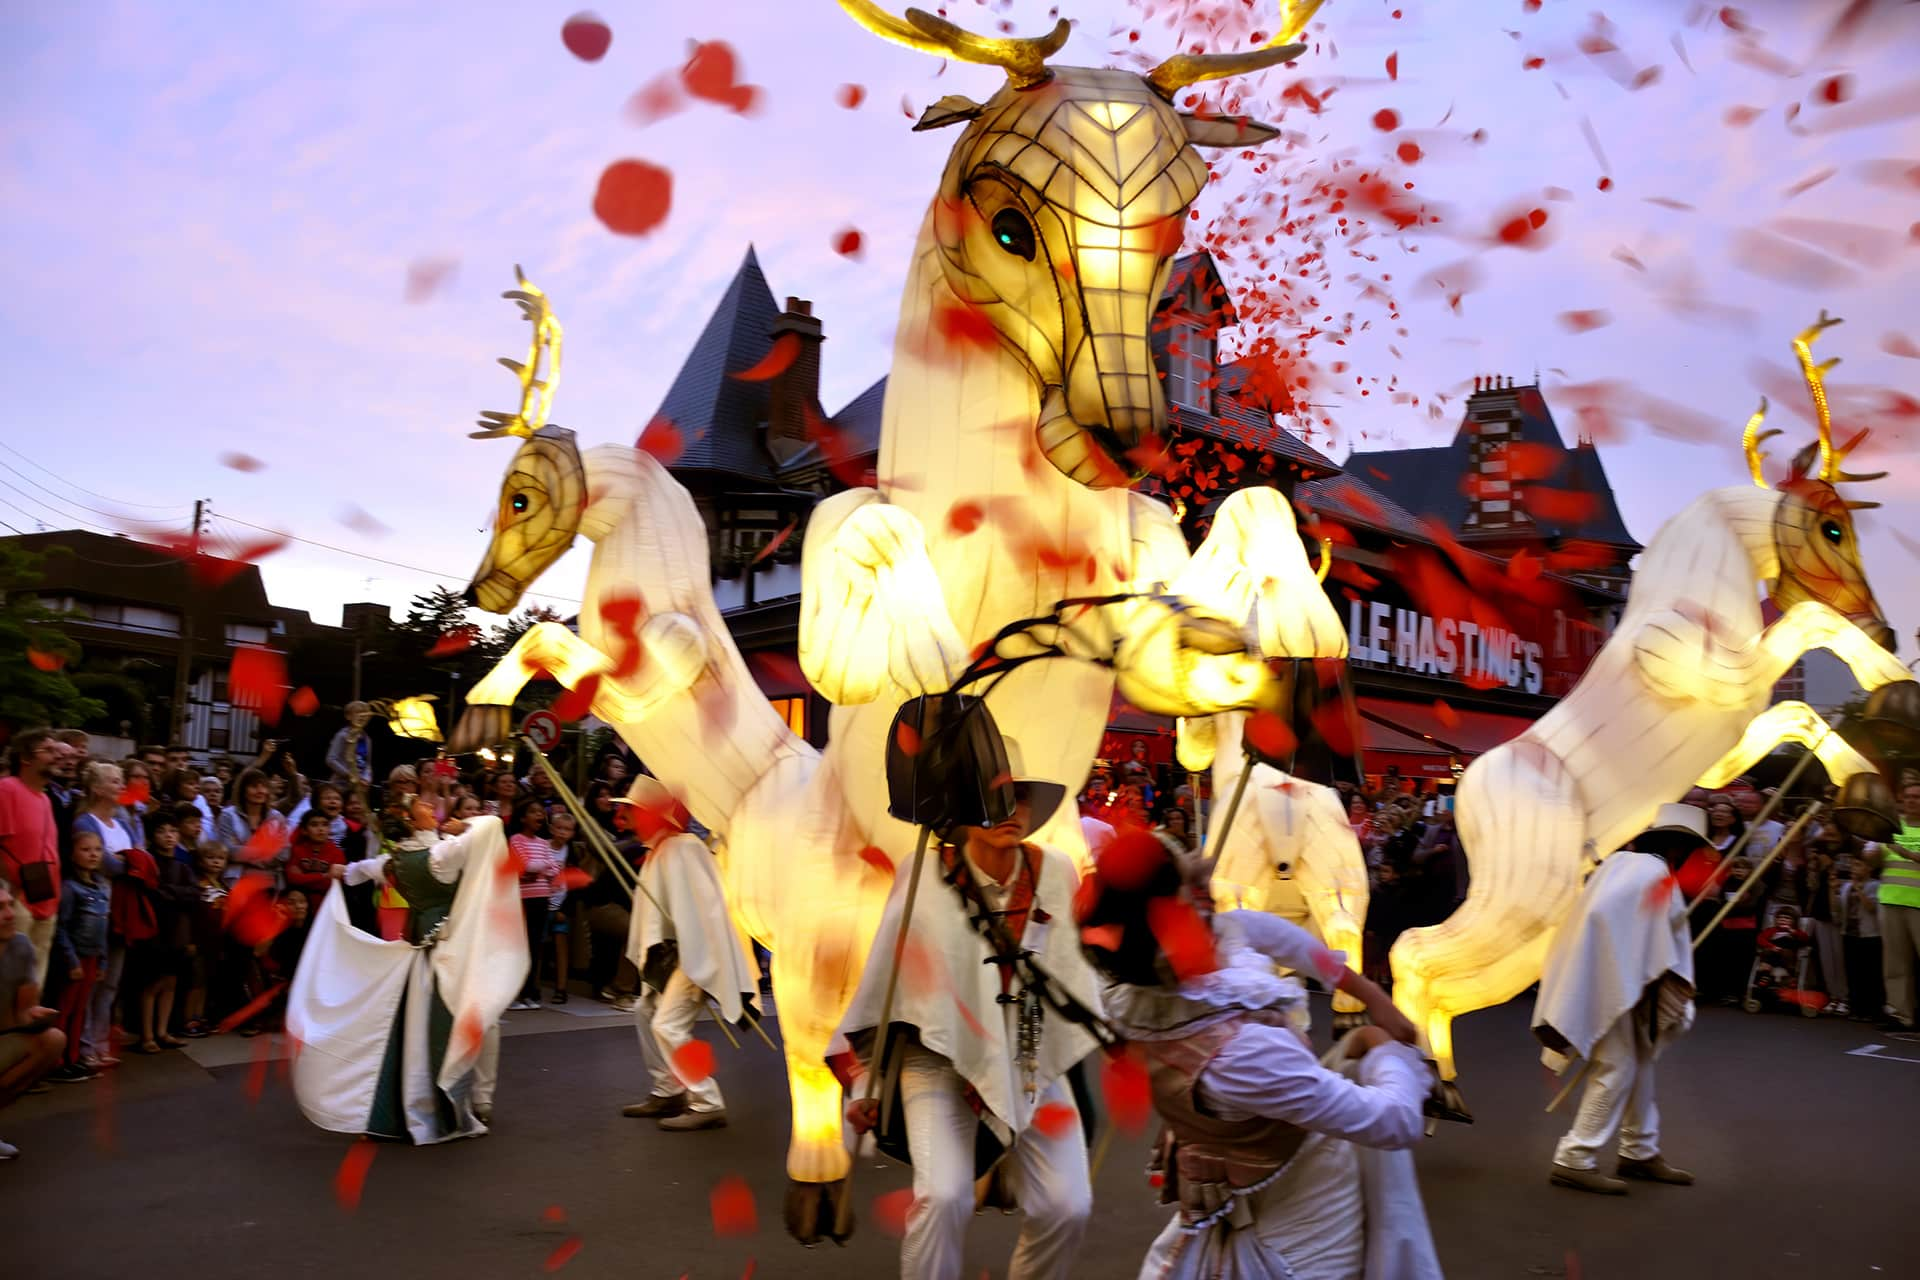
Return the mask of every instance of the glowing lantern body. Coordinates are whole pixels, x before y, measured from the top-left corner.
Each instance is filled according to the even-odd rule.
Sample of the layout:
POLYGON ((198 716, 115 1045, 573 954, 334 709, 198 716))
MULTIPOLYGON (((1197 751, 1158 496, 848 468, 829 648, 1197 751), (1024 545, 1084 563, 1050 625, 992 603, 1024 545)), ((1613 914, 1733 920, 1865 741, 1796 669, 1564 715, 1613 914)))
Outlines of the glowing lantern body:
POLYGON ((1572 692, 1523 734, 1474 761, 1461 780, 1456 799, 1457 831, 1472 874, 1467 899, 1445 923, 1403 933, 1391 953, 1395 1001, 1423 1028, 1446 1076, 1453 1075, 1452 1018, 1510 999, 1538 979, 1553 933, 1574 905, 1584 872, 1645 829, 1660 804, 1679 800, 1692 786, 1723 787, 1784 741, 1812 748, 1835 783, 1873 768, 1803 702, 1769 703, 1774 685, 1806 650, 1825 647, 1839 656, 1866 690, 1913 677, 1879 642, 1892 637, 1859 564, 1848 504, 1833 487, 1848 476, 1830 439, 1822 375, 1807 351, 1825 319, 1794 342, 1818 412, 1821 439, 1797 458, 1792 479, 1776 490, 1763 487, 1756 431, 1766 406, 1748 426, 1747 447, 1756 485, 1710 491, 1666 523, 1643 553, 1618 627, 1572 692), (1784 613, 1770 625, 1761 620, 1761 587, 1784 613))

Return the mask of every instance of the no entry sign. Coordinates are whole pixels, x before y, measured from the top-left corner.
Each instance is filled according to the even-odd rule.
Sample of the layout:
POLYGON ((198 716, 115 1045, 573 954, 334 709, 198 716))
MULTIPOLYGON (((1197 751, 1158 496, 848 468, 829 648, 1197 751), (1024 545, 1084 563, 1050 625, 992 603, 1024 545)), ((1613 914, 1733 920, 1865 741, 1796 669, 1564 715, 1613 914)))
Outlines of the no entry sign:
POLYGON ((537 710, 527 715, 522 725, 522 732, 541 752, 549 751, 558 743, 561 733, 560 721, 551 711, 537 710))

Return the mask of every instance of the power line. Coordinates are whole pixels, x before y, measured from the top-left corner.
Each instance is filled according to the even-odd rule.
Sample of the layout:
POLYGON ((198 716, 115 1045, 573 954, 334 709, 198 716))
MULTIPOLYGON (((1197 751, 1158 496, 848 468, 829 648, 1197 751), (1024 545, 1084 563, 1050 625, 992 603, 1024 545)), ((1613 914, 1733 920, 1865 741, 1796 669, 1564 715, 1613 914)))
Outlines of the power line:
MULTIPOLYGON (((169 527, 176 522, 148 517, 137 517, 119 513, 105 511, 73 500, 39 483, 5 462, 0 462, 0 467, 35 488, 50 496, 51 502, 46 499, 35 499, 43 505, 59 509, 84 511, 108 520, 153 527, 169 527)), ((9 485, 16 493, 24 493, 16 487, 9 485)))
MULTIPOLYGON (((21 499, 30 502, 52 514, 56 523, 76 523, 86 531, 111 535, 117 531, 103 527, 85 517, 58 510, 53 504, 34 496, 0 478, 0 488, 8 489, 21 499)), ((23 508, 23 512, 39 520, 39 516, 23 508)))
POLYGON ((116 505, 140 508, 181 512, 185 510, 185 504, 148 504, 127 502, 109 497, 88 489, 66 479, 4 443, 0 443, 0 448, 26 462, 37 470, 59 481, 68 487, 116 505))

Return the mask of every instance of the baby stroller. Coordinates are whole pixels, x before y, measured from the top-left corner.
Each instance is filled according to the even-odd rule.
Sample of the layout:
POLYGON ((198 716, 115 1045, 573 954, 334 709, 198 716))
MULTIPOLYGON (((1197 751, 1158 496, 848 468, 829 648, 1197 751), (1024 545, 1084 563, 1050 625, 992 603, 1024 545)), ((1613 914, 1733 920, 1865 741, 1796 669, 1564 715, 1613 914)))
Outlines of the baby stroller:
POLYGON ((1793 1004, 1805 1018, 1817 1018, 1826 1002, 1824 994, 1809 991, 1808 975, 1811 952, 1810 939, 1790 910, 1781 908, 1774 912, 1772 925, 1760 931, 1743 1003, 1746 1013, 1757 1013, 1768 1005, 1793 1004))

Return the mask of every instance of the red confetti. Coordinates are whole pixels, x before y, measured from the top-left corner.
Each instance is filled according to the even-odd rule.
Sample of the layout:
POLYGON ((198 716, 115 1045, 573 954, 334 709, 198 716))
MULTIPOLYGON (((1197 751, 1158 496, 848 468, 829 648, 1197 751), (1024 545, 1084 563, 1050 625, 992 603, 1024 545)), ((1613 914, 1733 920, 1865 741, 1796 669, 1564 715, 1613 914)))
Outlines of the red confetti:
POLYGON ((1571 310, 1559 313, 1557 320, 1571 332, 1576 334, 1588 332, 1610 324, 1612 320, 1611 313, 1603 309, 1590 309, 1588 310, 1571 310))
POLYGON ((980 503, 971 501, 963 501, 954 503, 947 514, 947 526, 956 533, 963 535, 971 533, 979 527, 985 513, 980 503))
POLYGON ((751 1235, 757 1230, 757 1211, 753 1192, 744 1179, 731 1174, 717 1183, 710 1193, 710 1206, 715 1234, 724 1238, 751 1235))
POLYGON ((1218 968, 1211 929, 1188 902, 1176 897, 1161 897, 1148 902, 1147 915, 1149 927, 1178 978, 1182 980, 1211 973, 1218 968))
POLYGON ((243 1025, 271 1004, 286 988, 286 983, 280 983, 270 989, 227 1016, 218 1023, 216 1028, 218 1032, 225 1033, 243 1025))
POLYGON ((1106 924, 1106 925, 1083 927, 1080 934, 1083 946, 1097 947, 1110 951, 1118 952, 1124 942, 1124 931, 1119 924, 1106 924))
POLYGON ((351 1212, 358 1208, 371 1164, 378 1149, 377 1145, 370 1140, 363 1138, 349 1146, 335 1174, 334 1183, 335 1196, 342 1209, 351 1212))
POLYGON ((672 1056, 672 1066, 677 1077, 686 1085, 697 1085, 710 1078, 715 1068, 715 1055, 711 1045, 702 1040, 694 1039, 676 1049, 672 1056))
POLYGON ((740 115, 754 110, 761 92, 756 87, 737 83, 737 58, 731 47, 723 41, 697 43, 689 60, 681 71, 681 81, 692 96, 725 106, 740 115))
POLYGON ((1385 69, 1390 80, 1397 80, 1398 62, 1397 51, 1388 55, 1385 61, 1385 69))
POLYGON ((737 380, 750 382, 768 381, 790 367, 800 353, 800 339, 796 333, 782 333, 773 343, 766 355, 752 367, 729 375, 737 380))
POLYGON ((990 349, 998 343, 998 333, 989 317, 979 307, 960 299, 950 298, 937 303, 934 312, 934 326, 939 336, 954 347, 972 346, 990 349))
POLYGON ((1880 348, 1888 354, 1903 358, 1920 359, 1920 346, 1916 346, 1912 340, 1897 332, 1890 332, 1883 337, 1880 348))
POLYGON ((1417 143, 1408 140, 1400 143, 1396 149, 1396 155, 1402 162, 1410 165, 1419 162, 1423 156, 1422 150, 1417 143))
MULTIPOLYGON (((272 882, 264 876, 244 875, 231 887, 225 909, 225 928, 241 946, 252 948, 270 940, 286 928, 287 918, 278 908, 272 897, 272 882)), ((247 855, 258 840, 258 832, 237 861, 248 862, 247 855)), ((253 860, 258 861, 275 848, 275 842, 264 851, 253 853, 253 860)), ((284 840, 284 831, 278 839, 284 840)))
POLYGON ((642 160, 626 159, 611 164, 600 177, 592 207, 594 214, 609 230, 622 235, 643 236, 657 228, 667 218, 672 198, 672 175, 667 171, 642 160))
POLYGON ((561 34, 564 46, 575 56, 585 62, 596 62, 604 56, 610 47, 612 36, 610 28, 596 15, 588 10, 572 15, 563 25, 561 34))
POLYGON ((230 704, 255 712, 268 725, 277 725, 288 691, 285 657, 277 651, 249 646, 236 649, 230 665, 228 688, 230 704))
POLYGON ((58 671, 65 665, 66 659, 65 655, 41 650, 36 648, 28 648, 28 657, 31 664, 40 671, 50 673, 58 671))
POLYGON ((419 259, 408 265, 403 300, 410 304, 418 304, 428 301, 447 285, 458 271, 459 260, 452 258, 419 259))
POLYGON ((848 83, 840 86, 835 95, 835 99, 838 105, 848 110, 857 109, 866 98, 866 90, 862 85, 848 83))
POLYGON ((1664 911, 1672 896, 1679 888, 1680 882, 1675 874, 1670 873, 1648 889, 1643 907, 1650 913, 1658 913, 1664 911))
POLYGON ((664 466, 669 466, 680 458, 684 450, 686 441, 683 433, 672 421, 662 416, 656 416, 645 427, 636 442, 636 449, 652 457, 664 466))
POLYGON ((908 721, 902 720, 896 726, 896 742, 901 753, 910 757, 918 754, 921 744, 920 734, 908 721))
POLYGON ((1763 109, 1744 105, 1735 105, 1727 109, 1723 116, 1723 121, 1727 126, 1737 128, 1746 127, 1763 114, 1763 109))
POLYGON ((241 452, 228 452, 220 455, 218 460, 221 466, 243 473, 253 473, 263 470, 267 464, 257 458, 241 452))
POLYGON ((1144 887, 1170 856, 1160 840, 1149 831, 1138 827, 1128 827, 1118 832, 1101 853, 1097 861, 1097 869, 1101 879, 1122 891, 1133 891, 1144 887))
POLYGON ((1536 518, 1558 523, 1582 523, 1592 517, 1597 507, 1597 500, 1593 494, 1578 490, 1565 490, 1534 485, 1522 487, 1519 494, 1521 505, 1536 518))
POLYGON ((572 723, 590 714, 602 679, 599 674, 587 676, 577 685, 562 692, 551 704, 549 710, 564 723, 572 723))
POLYGON ((1246 720, 1244 732, 1246 739, 1253 748, 1269 759, 1287 759, 1297 746, 1297 737, 1283 717, 1270 711, 1261 711, 1253 714, 1246 720))
POLYGON ((686 105, 678 80, 670 75, 662 75, 644 85, 631 96, 625 105, 624 113, 630 122, 639 127, 644 127, 679 111, 686 105))
POLYGON ((1613 185, 1612 178, 1605 176, 1601 176, 1597 181, 1596 185, 1598 190, 1607 191, 1611 189, 1613 185))
POLYGON ((912 1204, 913 1194, 911 1188, 902 1188, 876 1196, 872 1203, 871 1218, 877 1230, 893 1239, 902 1239, 906 1232, 908 1217, 912 1204))
POLYGON ((592 882, 592 875, 582 868, 571 866, 563 869, 557 878, 561 888, 571 891, 583 889, 592 882))
POLYGON ((319 708, 320 700, 312 687, 303 686, 291 694, 288 700, 288 707, 297 716, 304 717, 312 715, 319 708))
POLYGON ((1839 74, 1829 77, 1819 83, 1814 92, 1815 100, 1828 104, 1838 104, 1848 101, 1853 95, 1854 83, 1852 75, 1839 74))
POLYGON ((1544 209, 1534 208, 1504 220, 1498 225, 1497 238, 1500 243, 1518 247, 1537 248, 1545 247, 1536 233, 1548 223, 1548 214, 1544 209))
POLYGON ((890 878, 895 872, 894 864, 884 851, 876 846, 868 845, 861 850, 859 856, 860 860, 890 878))
POLYGON ((1052 1102, 1043 1105, 1036 1110, 1032 1118, 1032 1126, 1046 1138, 1055 1139, 1062 1137, 1078 1125, 1078 1116, 1072 1103, 1052 1102))
POLYGON ((465 652, 480 638, 479 627, 468 624, 454 627, 436 639, 426 652, 425 658, 430 661, 437 661, 465 652))
POLYGON ((1372 122, 1375 128, 1382 131, 1391 131, 1399 127, 1400 119, 1398 113, 1392 109, 1384 108, 1375 113, 1372 118, 1372 122))
POLYGON ((150 781, 142 776, 123 788, 118 797, 118 803, 125 807, 144 805, 151 796, 150 781))
POLYGON ((575 1235, 566 1238, 548 1255, 543 1264, 543 1269, 548 1272, 554 1272, 565 1266, 580 1251, 583 1242, 581 1236, 575 1235))
POLYGON ((862 235, 858 230, 850 227, 842 230, 835 235, 833 242, 834 251, 841 256, 856 259, 862 257, 862 235))
POLYGON ((757 564, 775 554, 797 529, 798 517, 795 517, 772 537, 754 556, 751 563, 757 564))
POLYGON ((543 1221, 552 1224, 563 1224, 566 1220, 566 1212, 563 1206, 554 1204, 546 1207, 542 1215, 543 1221))
POLYGON ((1118 1128, 1127 1134, 1137 1134, 1143 1131, 1152 1115, 1151 1084, 1144 1066, 1130 1054, 1123 1052, 1106 1058, 1102 1065, 1101 1083, 1108 1114, 1118 1128))

